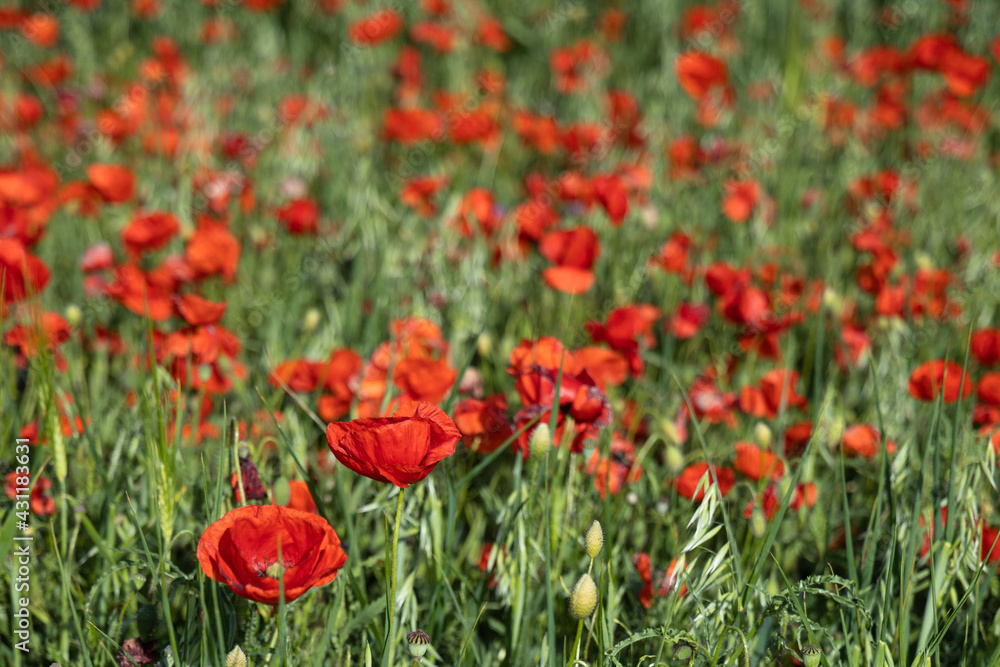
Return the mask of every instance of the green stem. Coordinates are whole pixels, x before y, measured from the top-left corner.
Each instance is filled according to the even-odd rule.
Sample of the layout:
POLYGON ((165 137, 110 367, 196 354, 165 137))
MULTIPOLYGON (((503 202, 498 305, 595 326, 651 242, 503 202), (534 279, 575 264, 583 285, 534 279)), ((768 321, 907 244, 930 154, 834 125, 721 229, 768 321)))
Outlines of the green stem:
POLYGON ((393 661, 395 644, 394 640, 395 624, 395 607, 397 580, 397 559, 400 524, 404 501, 404 488, 399 489, 394 525, 390 577, 390 596, 387 602, 389 614, 388 632, 386 638, 385 655, 388 659, 383 661, 383 665, 391 665, 393 661))
POLYGON ((579 650, 584 622, 582 618, 579 621, 576 635, 571 653, 571 658, 569 664, 571 667, 579 658, 579 650))

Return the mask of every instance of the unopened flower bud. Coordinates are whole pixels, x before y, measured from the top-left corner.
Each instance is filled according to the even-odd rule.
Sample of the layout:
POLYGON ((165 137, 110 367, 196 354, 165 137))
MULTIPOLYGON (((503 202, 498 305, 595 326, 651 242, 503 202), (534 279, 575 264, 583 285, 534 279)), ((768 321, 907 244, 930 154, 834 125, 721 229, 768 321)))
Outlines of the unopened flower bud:
POLYGON ((529 452, 532 457, 543 457, 547 453, 551 446, 551 435, 548 423, 541 422, 537 425, 530 436, 529 443, 529 452))
POLYGON ((666 448, 666 463, 670 471, 675 473, 680 471, 684 466, 684 457, 682 452, 679 447, 671 445, 666 448))
POLYGON ((477 350, 480 356, 484 358, 489 357, 493 349, 493 340, 489 333, 482 333, 477 340, 477 350))
POLYGON ((421 660, 426 653, 430 642, 429 636, 421 630, 415 630, 407 635, 407 639, 410 656, 416 660, 421 660))
POLYGON ((805 667, 816 667, 820 664, 823 653, 819 647, 815 645, 809 644, 810 645, 803 646, 801 650, 803 661, 805 667))
POLYGON ((226 657, 225 667, 248 667, 248 661, 247 657, 239 645, 237 645, 226 657))
POLYGON ((596 558, 602 549, 604 542, 604 536, 602 527, 599 521, 595 520, 587 531, 585 538, 585 546, 587 554, 591 559, 596 558))
POLYGON ((765 514, 761 508, 755 506, 751 512, 750 522, 753 535, 758 538, 763 537, 767 531, 767 519, 765 514))
POLYGON ((320 323, 321 319, 321 314, 316 308, 309 308, 304 316, 302 326, 303 331, 308 333, 314 331, 320 323))
POLYGON ((761 448, 766 449, 769 447, 772 439, 772 433, 770 428, 766 424, 759 422, 755 425, 754 432, 755 438, 757 443, 761 448))
POLYGON ((660 421, 660 426, 668 443, 678 445, 682 443, 682 440, 679 432, 674 422, 668 419, 664 419, 660 421))
POLYGON ((81 309, 73 303, 65 309, 65 316, 68 323, 74 327, 78 326, 82 320, 83 314, 81 309))
POLYGON ((598 593, 596 585, 590 575, 585 573, 580 578, 575 585, 571 593, 569 606, 571 615, 577 619, 582 619, 590 616, 596 609, 598 593))

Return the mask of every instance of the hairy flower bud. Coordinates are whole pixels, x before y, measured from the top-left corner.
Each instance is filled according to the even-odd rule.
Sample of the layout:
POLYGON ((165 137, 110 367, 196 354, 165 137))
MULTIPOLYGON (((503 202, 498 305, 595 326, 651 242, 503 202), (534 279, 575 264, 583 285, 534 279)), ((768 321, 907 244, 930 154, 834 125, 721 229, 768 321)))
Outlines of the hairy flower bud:
POLYGON ((571 593, 569 606, 571 615, 577 619, 582 619, 590 616, 595 610, 597 603, 598 591, 595 583, 589 574, 583 574, 575 585, 571 593))
POLYGON ((533 431, 529 440, 529 452, 532 457, 542 457, 547 453, 551 446, 551 433, 548 424, 543 422, 538 424, 533 431))
POLYGON ((590 558, 596 558, 602 549, 604 542, 604 536, 602 527, 599 521, 595 520, 587 531, 585 538, 585 546, 587 553, 590 558))

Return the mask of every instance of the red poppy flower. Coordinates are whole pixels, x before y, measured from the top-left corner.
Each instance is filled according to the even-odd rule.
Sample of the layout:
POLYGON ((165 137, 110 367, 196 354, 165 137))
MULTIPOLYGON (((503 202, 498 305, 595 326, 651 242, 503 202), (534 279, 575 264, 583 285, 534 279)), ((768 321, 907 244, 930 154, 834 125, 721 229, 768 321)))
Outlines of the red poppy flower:
POLYGON ((176 305, 177 312, 190 326, 202 326, 216 324, 220 321, 227 307, 227 302, 218 303, 209 301, 199 296, 191 294, 185 294, 178 298, 176 305))
POLYGON ((767 477, 775 481, 779 480, 784 474, 784 463, 772 453, 764 450, 751 443, 743 442, 736 442, 735 447, 736 455, 733 465, 735 469, 747 477, 756 480, 767 477))
POLYGON ((613 226, 617 227, 621 225, 628 210, 628 203, 627 192, 621 178, 615 175, 597 175, 590 180, 596 198, 607 214, 613 226))
POLYGON ((188 243, 185 250, 185 260, 196 277, 200 278, 221 274, 224 282, 232 282, 241 252, 240 243, 224 224, 207 222, 200 225, 188 243))
POLYGON ((417 401, 439 402, 445 398, 457 378, 457 370, 449 366, 446 359, 429 359, 405 358, 398 361, 393 371, 393 379, 396 386, 403 390, 409 399, 417 401))
POLYGON ((288 501, 284 506, 288 508, 318 515, 317 506, 309 490, 308 485, 304 480, 289 480, 289 497, 288 501))
POLYGON ((1000 329, 992 328, 976 330, 972 335, 971 339, 970 352, 981 364, 990 365, 997 363, 1000 359, 1000 329))
POLYGON ((145 252, 163 247, 179 231, 179 223, 175 216, 166 212, 138 213, 122 231, 122 239, 131 255, 138 256, 145 252))
POLYGON ((227 585, 236 595, 272 606, 279 603, 279 577, 283 579, 285 602, 293 601, 312 588, 326 585, 333 581, 347 560, 347 554, 341 549, 339 537, 326 521, 318 515, 274 505, 240 507, 233 510, 207 528, 200 538, 197 553, 202 570, 209 578, 227 585), (278 562, 279 540, 282 562, 278 562))
POLYGON ((919 401, 932 402, 936 399, 943 386, 944 390, 943 402, 948 403, 953 403, 959 400, 959 393, 961 388, 961 399, 967 398, 972 392, 974 388, 974 382, 969 378, 962 378, 962 366, 954 362, 945 362, 940 359, 926 362, 913 371, 910 377, 908 387, 910 395, 919 401))
POLYGON ((357 45, 366 46, 373 46, 392 39, 401 32, 403 25, 403 19, 399 13, 390 9, 383 9, 362 20, 352 23, 349 29, 350 40, 357 45))
POLYGON ((477 29, 476 41, 484 46, 500 53, 508 51, 511 47, 511 42, 499 21, 492 17, 483 15, 478 22, 477 29))
POLYGON ((50 271, 45 262, 30 253, 18 238, 4 238, 0 246, 0 279, 3 283, 2 305, 19 301, 44 289, 50 278, 50 271))
POLYGON ((728 83, 728 70, 725 63, 705 53, 692 51, 681 54, 676 65, 676 72, 679 83, 686 93, 694 99, 699 100, 709 94, 714 88, 725 87, 728 83))
POLYGON ((353 471, 376 481, 391 483, 403 489, 425 478, 441 460, 454 454, 456 444, 462 435, 451 419, 437 406, 424 402, 415 402, 401 406, 392 417, 356 419, 348 422, 336 422, 328 425, 326 434, 329 447, 339 461, 353 471))
POLYGON ((463 436, 463 443, 471 450, 486 454, 491 453, 500 447, 513 433, 507 414, 507 401, 503 394, 495 394, 483 400, 467 399, 459 402, 455 408, 454 419, 456 426, 463 436))
POLYGON ((1000 406, 1000 372, 984 374, 980 379, 978 385, 977 396, 982 403, 991 406, 1000 406))
POLYGON ((680 304, 670 319, 669 328, 671 334, 679 339, 688 339, 694 337, 701 329, 707 321, 711 313, 709 305, 684 302, 680 304))
POLYGON ((723 201, 723 212, 728 219, 735 223, 743 223, 749 219, 760 197, 760 187, 756 181, 752 180, 745 181, 728 181, 725 185, 725 197, 723 201))
MULTIPOLYGON (((678 494, 689 499, 699 501, 704 500, 704 487, 695 495, 696 490, 700 481, 709 471, 709 463, 701 462, 690 465, 684 469, 677 478, 670 482, 676 489, 678 494)), ((728 493, 735 483, 735 474, 733 469, 713 466, 719 485, 719 490, 723 498, 728 493)), ((714 481, 710 475, 708 485, 714 485, 714 481)))
MULTIPOLYGON (((874 458, 881 449, 881 438, 877 429, 870 425, 864 424, 857 424, 844 429, 842 436, 843 448, 846 455, 851 456, 859 456, 870 459, 874 458)), ((886 444, 887 451, 891 453, 895 451, 895 443, 889 440, 886 444)))
MULTIPOLYGON (((55 501, 47 493, 51 487, 51 480, 40 476, 31 487, 29 505, 32 512, 39 516, 45 517, 53 515, 56 508, 55 501)), ((9 472, 5 478, 5 494, 13 500, 19 493, 23 494, 27 486, 18 484, 19 475, 15 472, 9 472)))
POLYGON ((290 202, 277 211, 277 220, 294 235, 313 235, 317 233, 320 210, 318 205, 310 199, 301 199, 290 202))
POLYGON ((628 361, 625 356, 615 350, 594 346, 587 346, 574 351, 575 358, 591 378, 596 382, 599 387, 616 386, 621 385, 628 378, 630 370, 628 361))
POLYGON ((105 164, 91 164, 86 171, 87 177, 91 186, 106 203, 119 203, 128 201, 133 198, 135 191, 135 179, 130 169, 119 165, 105 164))

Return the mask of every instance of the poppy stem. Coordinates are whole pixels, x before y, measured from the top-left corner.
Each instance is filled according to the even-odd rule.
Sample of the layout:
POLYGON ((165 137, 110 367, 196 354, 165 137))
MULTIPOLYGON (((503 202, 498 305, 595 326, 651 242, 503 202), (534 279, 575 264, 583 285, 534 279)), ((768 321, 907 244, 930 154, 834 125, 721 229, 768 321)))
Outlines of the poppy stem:
POLYGON ((390 577, 390 594, 387 604, 389 608, 389 625, 386 640, 385 650, 388 659, 382 663, 390 666, 393 660, 395 645, 394 638, 396 589, 397 581, 397 564, 398 542, 401 518, 404 501, 404 488, 399 489, 394 525, 390 577))

